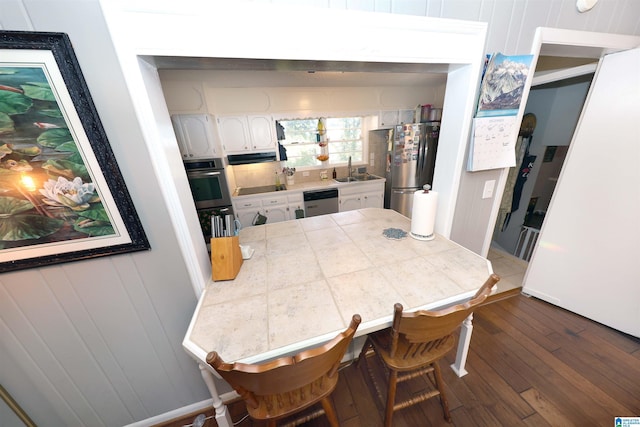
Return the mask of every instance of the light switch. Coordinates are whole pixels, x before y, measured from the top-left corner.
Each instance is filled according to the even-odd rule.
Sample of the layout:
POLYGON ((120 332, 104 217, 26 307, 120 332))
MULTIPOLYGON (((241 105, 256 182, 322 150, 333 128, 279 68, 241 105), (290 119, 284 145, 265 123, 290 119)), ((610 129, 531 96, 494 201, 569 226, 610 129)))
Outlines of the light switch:
POLYGON ((493 195, 496 180, 489 180, 485 182, 482 198, 485 199, 491 198, 493 195))

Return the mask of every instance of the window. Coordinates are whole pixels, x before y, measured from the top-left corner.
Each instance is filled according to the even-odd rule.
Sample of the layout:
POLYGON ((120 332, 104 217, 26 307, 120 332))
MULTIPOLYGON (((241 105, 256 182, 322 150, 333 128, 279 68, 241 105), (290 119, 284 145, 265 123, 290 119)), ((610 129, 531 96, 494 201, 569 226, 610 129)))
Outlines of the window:
POLYGON ((317 132, 318 119, 314 118, 295 120, 278 120, 284 129, 286 139, 281 141, 287 152, 287 165, 293 167, 311 167, 346 164, 350 155, 354 164, 363 161, 364 157, 363 126, 363 117, 344 117, 342 118, 327 118, 325 122, 327 133, 326 133, 329 144, 329 160, 323 163, 315 158, 320 152, 320 148, 317 142, 317 132))

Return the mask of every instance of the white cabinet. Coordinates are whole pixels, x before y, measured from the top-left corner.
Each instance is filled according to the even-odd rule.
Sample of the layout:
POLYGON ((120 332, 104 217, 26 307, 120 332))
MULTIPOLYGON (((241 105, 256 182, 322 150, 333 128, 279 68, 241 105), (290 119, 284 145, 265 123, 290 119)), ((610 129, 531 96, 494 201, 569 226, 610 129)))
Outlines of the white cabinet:
POLYGON ((183 159, 211 158, 221 156, 221 151, 217 139, 213 119, 210 115, 204 114, 190 114, 186 115, 173 115, 171 118, 178 143, 183 159))
POLYGON ((361 195, 359 192, 354 194, 342 195, 339 198, 339 210, 340 212, 359 209, 362 207, 361 195))
POLYGON ((255 217, 262 209, 262 202, 260 197, 244 197, 240 199, 234 199, 232 203, 233 205, 235 218, 238 220, 243 228, 252 226, 255 217))
POLYGON ((384 195, 383 191, 376 190, 371 192, 363 193, 361 197, 362 205, 363 208, 383 208, 384 202, 384 195))
POLYGON ((251 147, 247 118, 243 116, 223 116, 218 118, 218 122, 222 144, 225 153, 244 152, 248 152, 251 147))
POLYGON ((394 110, 380 111, 379 116, 379 121, 378 125, 382 128, 388 128, 400 124, 412 123, 415 122, 415 110, 409 110, 403 109, 401 110, 394 110))
POLYGON ((399 118, 399 114, 398 110, 393 110, 389 111, 381 111, 379 118, 379 124, 378 122, 379 127, 390 127, 394 126, 398 124, 399 118))
POLYGON ((283 194, 274 195, 266 196, 262 198, 262 204, 264 211, 265 215, 267 218, 267 223, 270 223, 286 221, 288 218, 288 204, 287 196, 283 194))
POLYGON ((293 197, 289 197, 288 206, 288 219, 296 219, 296 210, 302 210, 304 213, 304 202, 303 197, 301 192, 297 196, 293 197))
POLYGON ((256 152, 275 151, 277 143, 275 135, 275 123, 271 116, 265 116, 254 115, 250 116, 222 116, 218 118, 218 123, 223 147, 226 154, 232 154, 256 152))
POLYGON ((415 115, 416 114, 415 110, 399 110, 399 119, 398 124, 402 124, 418 122, 420 120, 416 120, 415 115))
POLYGON ((339 187, 339 210, 340 212, 370 207, 382 208, 384 199, 384 181, 380 180, 372 183, 352 183, 339 187))
POLYGON ((303 209, 303 198, 301 192, 279 192, 275 193, 268 193, 267 195, 236 198, 233 201, 234 212, 236 219, 240 221, 242 227, 251 227, 256 216, 259 213, 267 217, 267 223, 273 223, 280 222, 292 219, 296 219, 295 212, 296 209, 303 209))
POLYGON ((259 152, 276 150, 277 141, 275 127, 275 122, 271 116, 248 116, 249 131, 251 139, 252 150, 259 152))

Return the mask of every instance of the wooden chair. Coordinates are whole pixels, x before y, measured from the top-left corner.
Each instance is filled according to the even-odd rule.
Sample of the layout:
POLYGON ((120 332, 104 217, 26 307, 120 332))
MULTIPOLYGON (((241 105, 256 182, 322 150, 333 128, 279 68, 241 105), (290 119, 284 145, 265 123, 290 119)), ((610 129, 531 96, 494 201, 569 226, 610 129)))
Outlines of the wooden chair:
POLYGON ((466 302, 437 311, 422 311, 403 313, 403 306, 397 302, 394 306, 394 315, 392 327, 368 335, 358 360, 364 360, 378 395, 383 405, 385 401, 375 379, 373 369, 367 361, 367 353, 371 348, 388 372, 388 383, 384 427, 391 427, 394 411, 419 403, 439 395, 445 419, 451 423, 451 419, 438 361, 456 346, 456 331, 461 324, 490 293, 492 288, 499 280, 498 275, 492 274, 472 298, 466 302), (433 387, 418 395, 413 395, 404 401, 396 402, 397 383, 422 376, 424 373, 433 387))
MULTIPOLYGON (((261 364, 225 363, 215 351, 207 354, 207 361, 239 394, 245 402, 249 415, 256 420, 266 420, 269 427, 275 427, 277 421, 291 415, 300 413, 318 402, 322 403, 322 408, 300 420, 304 422, 321 415, 325 413, 332 427, 339 426, 333 405, 329 397, 337 385, 339 365, 361 321, 361 316, 354 315, 348 328, 333 339, 322 346, 303 351, 294 356, 283 357, 261 364)), ((292 425, 298 425, 295 421, 292 425)))

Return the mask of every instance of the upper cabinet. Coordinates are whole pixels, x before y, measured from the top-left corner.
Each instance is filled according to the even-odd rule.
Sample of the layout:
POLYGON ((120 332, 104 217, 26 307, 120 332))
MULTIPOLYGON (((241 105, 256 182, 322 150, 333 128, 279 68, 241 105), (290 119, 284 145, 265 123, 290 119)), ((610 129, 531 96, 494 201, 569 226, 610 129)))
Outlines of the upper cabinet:
POLYGON ((195 114, 191 115, 172 115, 172 122, 178 143, 183 159, 211 158, 221 156, 221 151, 216 137, 213 120, 211 116, 204 114, 195 114))
POLYGON ((415 121, 415 110, 408 110, 388 110, 380 111, 379 122, 379 127, 384 128, 392 127, 399 124, 414 123, 415 121))
POLYGON ((226 154, 274 151, 276 150, 275 123, 271 116, 250 115, 248 116, 222 116, 218 118, 218 123, 222 141, 222 145, 226 154))
POLYGON ((248 116, 249 130, 252 143, 252 149, 255 151, 270 151, 276 149, 276 138, 275 123, 271 116, 248 116))

